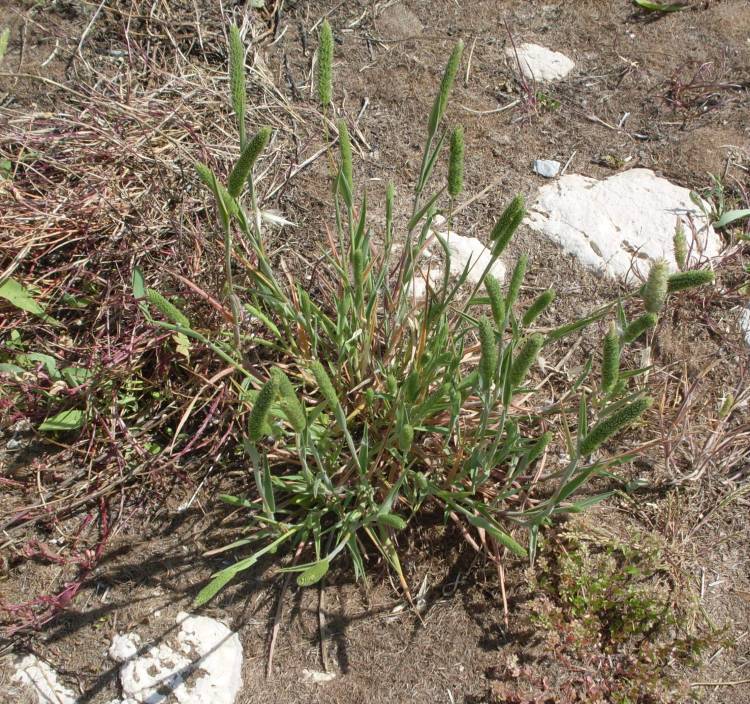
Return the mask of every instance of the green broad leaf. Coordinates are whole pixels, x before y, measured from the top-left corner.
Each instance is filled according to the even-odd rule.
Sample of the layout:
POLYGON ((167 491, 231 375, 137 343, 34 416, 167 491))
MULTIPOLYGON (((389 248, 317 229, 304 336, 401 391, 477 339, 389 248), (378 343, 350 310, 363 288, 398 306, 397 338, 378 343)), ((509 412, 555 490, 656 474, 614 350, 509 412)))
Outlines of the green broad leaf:
POLYGON ((8 159, 0 159, 0 177, 5 178, 11 178, 12 173, 13 169, 13 163, 8 159))
POLYGON ((141 300, 146 298, 146 288, 144 276, 140 268, 136 266, 133 268, 132 279, 132 287, 135 300, 141 300))
POLYGON ((48 322, 55 324, 60 325, 59 321, 47 315, 42 307, 22 284, 12 278, 7 278, 0 286, 0 296, 19 309, 37 316, 48 322))
POLYGON ((327 559, 323 559, 304 570, 297 578, 297 585, 303 587, 313 585, 321 580, 325 576, 329 569, 329 562, 327 559))
POLYGON ((379 524, 399 530, 404 530, 407 525, 406 521, 399 515, 390 513, 380 513, 376 515, 376 519, 379 524))
POLYGON ((522 546, 509 535, 502 531, 491 522, 483 516, 479 516, 468 513, 465 513, 467 520, 476 527, 484 529, 496 540, 515 554, 521 557, 527 557, 527 550, 522 546))
POLYGON ((83 425, 84 417, 83 411, 79 409, 70 409, 59 413, 52 417, 47 419, 39 426, 38 430, 46 432, 62 432, 74 430, 79 428, 83 425))
POLYGON ((93 374, 87 369, 75 367, 66 367, 61 370, 62 378, 67 382, 70 387, 77 387, 83 385, 93 374))
POLYGON ((198 594, 195 599, 194 603, 195 607, 203 605, 215 597, 217 593, 233 579, 236 573, 230 571, 226 571, 220 573, 211 580, 198 594))
POLYGON ((253 508, 253 504, 246 499, 236 497, 232 495, 227 495, 223 494, 219 496, 219 500, 229 505, 237 507, 249 508, 253 508))
POLYGON ((636 5, 649 12, 658 12, 667 13, 680 11, 685 9, 690 6, 686 3, 669 3, 657 2, 650 0, 633 0, 636 5))
POLYGON ((0 373, 12 374, 17 376, 22 375, 25 371, 23 368, 17 365, 9 363, 0 363, 0 373))
POLYGON ((175 333, 173 336, 177 353, 179 354, 187 360, 190 358, 190 347, 191 349, 189 338, 183 333, 175 333))
POLYGON ((734 210, 727 211, 715 222, 713 224, 715 228, 720 229, 736 221, 750 216, 750 209, 740 209, 734 210))
POLYGON ((561 507, 552 512, 555 513, 559 512, 576 513, 580 513, 585 511, 597 504, 613 496, 617 492, 611 491, 595 495, 572 504, 566 507, 561 507))
POLYGON ((52 380, 59 380, 61 376, 57 366, 57 360, 53 357, 43 353, 32 352, 25 354, 20 354, 16 356, 16 361, 21 365, 27 367, 32 367, 40 363, 44 366, 45 370, 52 380))
POLYGON ((87 298, 79 298, 67 293, 63 293, 60 299, 60 303, 67 307, 79 310, 84 309, 91 304, 91 300, 87 298))

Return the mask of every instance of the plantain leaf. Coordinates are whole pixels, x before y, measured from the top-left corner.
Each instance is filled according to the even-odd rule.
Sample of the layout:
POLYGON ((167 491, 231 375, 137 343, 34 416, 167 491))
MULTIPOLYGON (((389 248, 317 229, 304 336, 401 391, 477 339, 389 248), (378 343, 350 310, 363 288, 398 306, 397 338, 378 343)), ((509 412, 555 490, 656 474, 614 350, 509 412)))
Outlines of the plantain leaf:
POLYGON ((7 278, 0 286, 0 297, 4 298, 13 305, 18 308, 41 318, 48 322, 55 324, 60 325, 59 321, 47 315, 41 305, 35 300, 27 289, 19 282, 12 278, 7 278))
POLYGON ((323 559, 304 570, 296 579, 298 586, 309 586, 318 582, 325 576, 329 569, 329 562, 327 559, 323 559))
POLYGON ((750 209, 741 209, 739 210, 731 210, 724 212, 722 216, 713 224, 715 228, 720 229, 738 220, 746 217, 750 217, 750 209))
POLYGON ((56 431, 61 432, 74 430, 79 428, 83 425, 84 417, 83 411, 79 409, 70 409, 61 412, 45 420, 39 427, 40 431, 52 432, 56 431))

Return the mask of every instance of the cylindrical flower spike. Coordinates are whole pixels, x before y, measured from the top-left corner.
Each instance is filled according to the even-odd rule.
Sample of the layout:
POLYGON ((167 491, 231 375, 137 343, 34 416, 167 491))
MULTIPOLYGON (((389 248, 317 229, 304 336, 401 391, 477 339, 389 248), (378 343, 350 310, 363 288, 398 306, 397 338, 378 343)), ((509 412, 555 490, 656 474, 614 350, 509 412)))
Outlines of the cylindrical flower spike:
POLYGON ((317 360, 310 362, 310 368, 317 383, 323 397, 330 407, 334 409, 338 407, 339 403, 338 397, 329 376, 322 363, 317 360))
POLYGON ((672 293, 686 289, 699 286, 713 283, 715 279, 714 272, 709 270, 692 270, 690 271, 685 271, 673 274, 668 278, 667 285, 668 292, 672 293))
POLYGON ((282 407, 290 424, 297 433, 302 433, 306 426, 306 417, 304 409, 291 382, 285 373, 277 367, 273 369, 272 374, 276 379, 282 407))
POLYGON ((637 420, 653 403, 652 398, 644 398, 634 402, 611 414, 594 426, 581 442, 580 449, 581 456, 588 456, 597 449, 608 439, 619 431, 637 420))
POLYGON ((156 308, 171 322, 176 325, 186 328, 190 328, 190 323, 188 317, 173 304, 156 290, 148 288, 146 291, 146 296, 149 302, 156 308))
POLYGON ((528 263, 528 257, 524 254, 519 257, 519 258, 513 271, 506 300, 506 305, 509 310, 518 298, 521 286, 524 279, 528 263))
POLYGON ((494 243, 493 250, 493 254, 499 256, 507 246, 512 236, 525 216, 525 204, 522 196, 517 195, 506 208, 497 222, 491 233, 490 238, 494 243))
POLYGON ((613 390, 618 380, 619 376, 621 349, 618 332, 615 323, 612 321, 603 341, 602 378, 602 391, 607 394, 613 390))
POLYGON ((353 173, 352 150, 348 128, 345 121, 342 119, 338 121, 339 143, 341 159, 341 168, 343 177, 351 194, 353 191, 353 173))
POLYGON ((494 380, 495 371, 497 366, 497 344, 491 322, 488 318, 483 316, 478 322, 478 327, 481 353, 479 365, 479 371, 483 386, 485 390, 490 388, 494 380))
POLYGON ((243 186, 255 163, 261 153, 268 144, 272 131, 270 127, 263 127, 256 134, 243 150, 240 157, 231 172, 227 182, 227 189, 229 193, 233 198, 237 198, 240 194, 243 186))
POLYGON ((680 219, 678 217, 673 240, 674 256, 677 266, 681 271, 685 269, 687 265, 688 248, 684 228, 680 219))
POLYGON ((553 432, 547 431, 541 435, 529 450, 526 457, 527 464, 531 464, 539 457, 540 457, 553 437, 553 432))
POLYGON ((623 332, 622 337, 624 343, 628 344, 634 341, 639 337, 647 330, 655 326, 658 320, 657 315, 653 313, 646 313, 633 321, 627 326, 623 332))
POLYGON ((663 307, 667 294, 667 280, 669 272, 667 264, 664 260, 660 260, 653 263, 649 272, 648 280, 644 286, 642 295, 647 313, 658 313, 663 307))
POLYGON ((331 102, 332 98, 332 75, 333 53, 334 42, 331 27, 328 20, 324 20, 321 27, 319 37, 318 62, 318 94, 321 105, 325 110, 331 102))
POLYGON ((490 305, 494 321, 498 329, 502 328, 503 323, 505 316, 505 304, 499 282, 492 274, 488 273, 484 280, 484 284, 490 301, 490 305))
POLYGON ((512 364, 510 372, 510 384, 513 389, 520 387, 523 383, 528 372, 537 357, 539 352, 544 344, 544 338, 540 333, 535 333, 528 338, 526 342, 518 353, 512 364))
POLYGON ((271 407, 278 393, 278 381, 272 376, 264 385, 259 392, 252 410, 248 423, 248 435, 251 441, 256 442, 262 438, 263 434, 263 430, 271 407))
POLYGON ((411 447, 414 436, 414 430, 413 426, 407 423, 403 423, 399 429, 398 438, 399 449, 404 453, 408 452, 411 447))
POLYGON ((463 191, 464 160, 464 132, 463 127, 459 125, 453 131, 451 137, 448 178, 448 194, 454 199, 458 197, 463 191))
POLYGON ((524 315, 522 320, 523 326, 528 326, 551 304, 555 297, 555 293, 553 289, 548 289, 537 297, 532 303, 524 315))
POLYGON ((442 119, 446 109, 449 95, 456 77, 463 50, 463 41, 459 40, 456 44, 452 52, 445 69, 438 94, 435 100, 428 124, 428 133, 432 135, 436 130, 438 125, 442 119))

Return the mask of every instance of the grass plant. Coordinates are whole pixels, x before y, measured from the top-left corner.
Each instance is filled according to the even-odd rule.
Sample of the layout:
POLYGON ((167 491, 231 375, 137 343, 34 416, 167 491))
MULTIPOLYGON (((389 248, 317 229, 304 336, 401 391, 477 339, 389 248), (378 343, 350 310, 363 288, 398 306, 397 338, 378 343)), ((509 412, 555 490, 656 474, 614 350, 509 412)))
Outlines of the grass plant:
MULTIPOLYGON (((434 239, 444 251, 446 273, 450 270, 450 251, 432 225, 442 203, 451 206, 463 189, 464 130, 445 126, 446 110, 463 49, 461 41, 453 48, 427 122, 425 145, 406 223, 394 221, 395 187, 387 186, 382 228, 371 225, 373 207, 357 184, 346 121, 338 122, 338 161, 330 154, 333 234, 315 299, 300 282, 279 276, 267 248, 254 190, 254 167, 272 136, 267 127, 245 138, 244 57, 237 28, 230 29, 230 87, 239 136, 239 155, 226 184, 203 163, 196 166, 201 180, 213 195, 224 240, 225 300, 232 313, 232 331, 198 332, 172 302, 136 284, 143 312, 156 327, 205 345, 232 368, 240 402, 236 410, 246 428, 244 445, 254 483, 248 499, 224 495, 227 504, 248 507, 248 534, 226 548, 249 550, 250 554, 217 573, 196 598, 200 605, 263 556, 285 546, 307 558, 282 569, 298 573, 297 583, 305 587, 322 579, 335 559, 346 553, 358 578, 363 578, 373 549, 395 571, 406 597, 411 598, 398 549, 398 534, 426 508, 440 507, 446 519, 460 519, 494 558, 498 546, 520 557, 534 556, 538 532, 559 513, 581 510, 610 495, 606 492, 580 497, 582 487, 613 464, 599 450, 613 435, 633 426, 652 403, 639 388, 636 373, 619 373, 620 349, 654 324, 668 294, 665 265, 657 263, 645 288, 646 323, 629 322, 617 301, 586 317, 552 330, 535 327, 555 298, 554 290, 545 291, 524 311, 517 311, 528 259, 520 257, 506 291, 487 273, 503 252, 525 214, 522 198, 514 198, 489 233, 492 257, 478 285, 468 293, 464 288, 470 264, 453 280, 447 274, 417 302, 411 283, 420 270, 420 255, 434 239), (592 381, 592 359, 564 395, 565 403, 547 404, 537 397, 536 365, 543 350, 618 311, 620 326, 613 322, 605 339, 604 382, 592 381), (447 141, 451 144, 447 183, 435 183, 434 172, 447 141), (237 239, 252 251, 254 262, 236 256, 237 239), (555 443, 565 461, 546 461, 550 444, 555 443), (261 361, 247 364, 250 349, 261 361)), ((330 25, 322 23, 318 56, 318 94, 323 114, 331 112, 333 44, 330 25)))

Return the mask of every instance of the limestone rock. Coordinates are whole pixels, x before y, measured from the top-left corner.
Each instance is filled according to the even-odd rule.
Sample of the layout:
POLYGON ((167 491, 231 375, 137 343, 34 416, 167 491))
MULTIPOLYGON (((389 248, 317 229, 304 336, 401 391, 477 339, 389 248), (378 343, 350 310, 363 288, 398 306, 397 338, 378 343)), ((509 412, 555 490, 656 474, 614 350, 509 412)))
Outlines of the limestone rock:
POLYGON ((673 239, 677 218, 682 220, 690 251, 691 263, 718 255, 721 245, 720 238, 706 222, 703 214, 692 201, 688 190, 654 174, 651 170, 638 168, 619 173, 602 180, 571 174, 541 188, 525 222, 532 229, 548 237, 579 259, 584 266, 602 274, 627 281, 632 279, 631 267, 645 275, 652 261, 663 258, 675 270, 673 239), (697 230, 697 236, 694 241, 688 222, 690 216, 697 230))
POLYGON ((191 616, 183 612, 176 617, 179 628, 174 645, 162 642, 144 646, 138 633, 116 635, 109 650, 110 657, 121 664, 120 675, 123 697, 118 704, 153 704, 157 702, 187 704, 233 704, 242 684, 241 674, 243 655, 238 635, 217 620, 202 616, 191 616))
POLYGON ((567 56, 559 52, 553 51, 545 47, 531 43, 524 43, 514 48, 510 46, 506 48, 505 53, 512 64, 517 67, 516 52, 521 71, 527 80, 542 83, 555 81, 564 78, 575 66, 574 62, 567 56))

